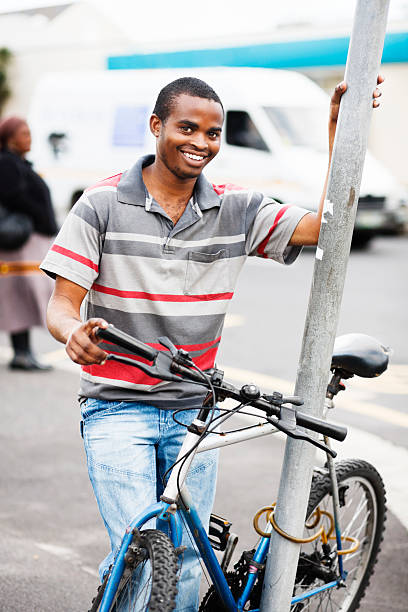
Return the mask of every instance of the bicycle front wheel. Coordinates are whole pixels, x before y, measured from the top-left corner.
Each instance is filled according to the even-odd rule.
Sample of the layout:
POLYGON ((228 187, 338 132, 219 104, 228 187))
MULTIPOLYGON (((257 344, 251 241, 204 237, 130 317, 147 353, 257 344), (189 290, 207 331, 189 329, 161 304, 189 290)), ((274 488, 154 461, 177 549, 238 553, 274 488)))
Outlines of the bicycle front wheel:
MULTIPOLYGON (((344 585, 332 588, 292 605, 291 612, 331 611, 352 612, 357 610, 364 595, 375 566, 383 537, 384 525, 386 517, 385 494, 384 487, 381 477, 372 465, 362 460, 347 460, 335 464, 340 502, 340 524, 342 537, 350 536, 359 540, 359 546, 356 551, 343 556, 344 569, 348 573, 344 585)), ((305 592, 331 581, 330 573, 335 578, 337 563, 336 545, 331 540, 331 551, 323 548, 321 539, 302 546, 293 596, 300 596, 305 592)), ((314 473, 307 515, 311 517, 317 508, 332 515, 333 511, 330 478, 328 474, 314 473)), ((328 516, 323 514, 326 532, 331 528, 328 516)), ((310 536, 315 529, 305 527, 305 537, 310 536)), ((350 544, 344 541, 343 548, 350 548, 350 544)))
POLYGON ((146 530, 135 534, 134 539, 125 557, 126 567, 113 604, 110 609, 111 612, 143 612, 147 610, 151 612, 171 612, 174 608, 177 591, 178 571, 177 556, 173 544, 166 534, 158 530, 146 530))

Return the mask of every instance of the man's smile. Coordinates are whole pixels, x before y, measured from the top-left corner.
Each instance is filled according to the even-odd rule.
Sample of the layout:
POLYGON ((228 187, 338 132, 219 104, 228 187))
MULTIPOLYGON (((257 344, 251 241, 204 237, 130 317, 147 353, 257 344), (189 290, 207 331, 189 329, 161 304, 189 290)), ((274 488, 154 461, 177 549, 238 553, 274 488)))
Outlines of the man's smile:
POLYGON ((185 151, 181 151, 181 152, 185 158, 189 161, 201 163, 202 162, 209 156, 207 155, 199 154, 185 151))

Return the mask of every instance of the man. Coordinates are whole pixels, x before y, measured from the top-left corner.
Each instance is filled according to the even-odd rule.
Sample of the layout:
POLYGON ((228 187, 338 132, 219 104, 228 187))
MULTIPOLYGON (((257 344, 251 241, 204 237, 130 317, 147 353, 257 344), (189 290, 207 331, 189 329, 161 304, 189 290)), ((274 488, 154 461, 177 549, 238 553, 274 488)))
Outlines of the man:
MULTIPOLYGON (((254 255, 286 263, 294 261, 303 245, 317 244, 325 190, 317 214, 277 203, 271 199, 230 185, 212 186, 202 175, 203 168, 218 154, 224 114, 220 98, 206 83, 194 78, 181 78, 167 85, 159 94, 150 122, 150 129, 156 139, 156 155, 143 157, 128 171, 108 179, 85 191, 69 215, 41 268, 57 279, 48 310, 48 325, 53 337, 64 343, 71 360, 82 365, 80 393, 84 439, 90 477, 102 516, 109 533, 113 552, 118 547, 126 525, 143 508, 157 500, 163 490, 161 478, 176 458, 185 430, 172 420, 175 408, 200 408, 204 391, 190 383, 168 383, 150 378, 137 369, 106 360, 107 351, 119 350, 105 344, 98 346, 94 330, 109 323, 156 347, 158 336, 166 335, 178 346, 187 349, 201 370, 213 367, 228 303, 232 296, 237 276, 247 256, 254 255), (86 297, 86 321, 81 320, 80 307, 86 297)), ((189 477, 188 484, 204 524, 208 524, 214 496, 217 458, 216 451, 197 456, 189 477)), ((197 611, 200 569, 187 539, 176 610, 197 611)), ((329 148, 331 156, 340 100, 347 86, 343 83, 336 87, 331 101, 329 125, 329 148)), ((105 573, 114 556, 112 551, 100 567, 101 576, 105 573)), ((192 409, 185 418, 189 423, 196 414, 192 409)))

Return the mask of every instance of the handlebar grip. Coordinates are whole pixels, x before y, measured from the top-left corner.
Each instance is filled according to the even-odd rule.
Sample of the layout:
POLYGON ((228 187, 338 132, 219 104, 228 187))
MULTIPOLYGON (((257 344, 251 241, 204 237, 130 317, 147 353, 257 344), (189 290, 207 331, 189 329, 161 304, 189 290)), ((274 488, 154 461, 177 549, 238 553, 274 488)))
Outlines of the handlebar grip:
POLYGON ((347 434, 347 428, 329 422, 323 421, 310 415, 307 415, 301 412, 297 412, 296 418, 298 425, 322 434, 339 441, 343 441, 347 434))
POLYGON ((110 324, 107 329, 99 328, 96 332, 96 336, 103 339, 114 343, 123 348, 129 350, 136 355, 144 358, 150 361, 154 361, 160 351, 151 347, 122 331, 110 324))

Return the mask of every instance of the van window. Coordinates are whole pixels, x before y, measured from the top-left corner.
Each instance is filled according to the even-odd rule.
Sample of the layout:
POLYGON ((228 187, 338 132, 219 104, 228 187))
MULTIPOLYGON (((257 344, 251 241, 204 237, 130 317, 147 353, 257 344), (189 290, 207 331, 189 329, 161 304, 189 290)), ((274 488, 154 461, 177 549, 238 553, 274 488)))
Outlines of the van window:
POLYGON ((228 111, 226 119, 226 142, 231 145, 255 149, 264 151, 268 151, 268 148, 261 135, 247 112, 243 111, 228 111))
POLYGON ((269 119, 285 143, 291 146, 298 146, 309 147, 319 151, 327 151, 327 128, 326 109, 317 107, 313 108, 291 107, 264 107, 269 119))
POLYGON ((114 117, 113 138, 113 146, 120 146, 143 147, 145 142, 145 138, 148 115, 148 108, 139 106, 137 107, 121 106, 116 108, 114 117))

